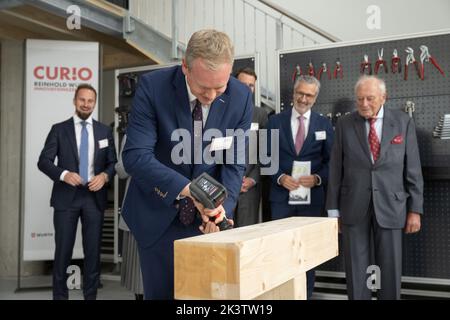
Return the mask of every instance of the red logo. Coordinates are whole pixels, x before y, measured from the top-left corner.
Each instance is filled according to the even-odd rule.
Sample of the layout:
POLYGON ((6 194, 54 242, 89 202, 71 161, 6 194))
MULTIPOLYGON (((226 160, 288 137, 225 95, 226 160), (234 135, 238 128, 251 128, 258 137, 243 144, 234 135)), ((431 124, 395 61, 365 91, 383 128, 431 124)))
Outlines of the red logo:
POLYGON ((38 66, 34 68, 33 73, 36 78, 42 80, 60 80, 75 81, 79 80, 83 81, 87 81, 91 79, 93 75, 93 71, 89 68, 85 67, 80 68, 72 67, 73 68, 63 67, 38 66))
POLYGON ((391 144, 402 144, 403 142, 403 137, 402 135, 398 135, 396 136, 391 140, 391 144))
POLYGON ((34 238, 36 237, 36 233, 32 232, 34 233, 31 233, 31 237, 34 238))

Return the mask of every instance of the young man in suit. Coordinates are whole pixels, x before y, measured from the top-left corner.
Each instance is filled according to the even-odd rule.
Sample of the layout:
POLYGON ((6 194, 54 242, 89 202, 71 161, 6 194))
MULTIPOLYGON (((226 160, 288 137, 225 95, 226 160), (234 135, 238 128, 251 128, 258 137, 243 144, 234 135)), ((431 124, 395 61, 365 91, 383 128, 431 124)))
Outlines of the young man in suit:
MULTIPOLYGON (((309 76, 300 76, 294 84, 293 97, 293 107, 269 118, 268 127, 269 135, 273 129, 279 129, 279 150, 275 150, 273 145, 269 147, 270 155, 279 152, 280 167, 278 171, 272 178, 270 197, 272 219, 280 219, 295 216, 320 216, 324 208, 325 200, 325 187, 328 177, 328 168, 332 143, 334 135, 332 125, 328 119, 311 110, 318 96, 320 88, 320 83, 316 78, 309 76), (301 187, 310 188, 310 204, 289 204, 290 192, 301 187), (309 161, 311 165, 311 173, 296 179, 292 177, 293 161, 309 161)), ((311 298, 313 291, 315 274, 313 269, 307 272, 307 298, 311 298)))
POLYGON ((376 281, 382 285, 378 292, 378 299, 399 299, 401 287, 402 255, 402 228, 407 233, 419 232, 423 209, 423 181, 414 121, 405 113, 399 110, 393 110, 385 108, 386 94, 386 86, 384 81, 373 76, 362 76, 354 86, 358 110, 339 119, 336 128, 336 137, 331 156, 327 203, 328 215, 334 217, 339 217, 340 227, 342 233, 348 295, 350 299, 371 299, 372 292, 367 283, 372 271, 368 269, 373 263, 379 267, 380 277, 376 281), (372 252, 371 243, 373 243, 374 252, 372 252))
MULTIPOLYGON (((259 107, 253 106, 253 113, 252 124, 250 133, 254 139, 252 144, 249 144, 248 152, 247 154, 250 160, 245 171, 241 187, 238 203, 234 213, 236 227, 240 227, 258 223, 260 221, 259 216, 259 206, 261 198, 261 191, 260 184, 261 180, 260 171, 260 166, 257 162, 258 158, 258 130, 266 127, 268 115, 264 110, 259 107)), ((235 77, 240 81, 248 86, 254 96, 257 74, 250 68, 246 67, 239 70, 235 73, 235 77)))
POLYGON ((38 163, 39 169, 54 181, 51 199, 51 205, 54 209, 55 247, 55 253, 53 271, 53 296, 54 300, 68 299, 68 290, 66 282, 68 276, 67 271, 71 258, 77 230, 78 219, 81 218, 84 258, 83 292, 85 300, 95 300, 100 279, 100 258, 101 234, 104 211, 107 206, 107 193, 106 184, 111 181, 115 173, 116 154, 112 131, 110 127, 93 120, 92 113, 95 107, 97 95, 95 89, 88 84, 82 84, 77 87, 73 101, 75 108, 74 116, 63 122, 53 125, 40 155, 38 163), (58 161, 54 163, 56 156, 58 161))
POLYGON ((234 58, 234 50, 228 35, 214 30, 201 30, 194 33, 190 39, 181 66, 175 66, 151 72, 141 77, 134 99, 127 130, 127 139, 123 153, 124 169, 132 176, 123 208, 123 217, 138 243, 144 286, 145 299, 174 299, 174 267, 173 244, 174 240, 220 230, 216 225, 226 216, 231 219, 238 197, 245 168, 245 144, 236 143, 237 148, 227 142, 240 139, 226 131, 239 130, 244 136, 251 124, 253 103, 251 93, 246 86, 230 75, 234 58), (214 209, 204 209, 191 195, 189 190, 190 182, 204 171, 224 185, 228 191, 228 197, 223 204, 214 209), (231 150, 234 154, 234 161, 205 161, 205 155, 217 156, 231 150), (220 133, 222 137, 206 138, 206 130, 220 133), (218 146, 214 151, 210 150, 213 143, 218 146), (214 221, 209 220, 218 214, 214 221))

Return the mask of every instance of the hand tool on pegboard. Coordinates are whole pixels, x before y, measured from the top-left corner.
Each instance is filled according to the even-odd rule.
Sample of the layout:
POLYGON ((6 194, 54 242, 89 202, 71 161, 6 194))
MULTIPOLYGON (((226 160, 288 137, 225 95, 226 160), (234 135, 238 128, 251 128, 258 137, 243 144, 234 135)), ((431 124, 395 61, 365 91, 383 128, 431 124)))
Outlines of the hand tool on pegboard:
POLYGON ((331 72, 327 66, 328 65, 324 62, 323 61, 320 69, 319 69, 317 77, 318 80, 321 80, 322 73, 327 73, 329 81, 330 79, 331 81, 331 72))
POLYGON ((401 67, 401 60, 399 56, 398 55, 397 49, 394 49, 392 58, 391 59, 391 72, 394 73, 400 73, 402 72, 401 67))
POLYGON ((311 60, 310 61, 308 64, 308 75, 313 76, 314 78, 315 74, 315 71, 314 66, 311 60))
POLYGON ((295 83, 298 77, 300 77, 302 75, 302 71, 300 65, 297 64, 292 75, 292 82, 295 83))
POLYGON ((407 54, 405 61, 404 80, 407 80, 408 78, 408 65, 410 64, 414 64, 415 68, 419 78, 421 77, 420 69, 418 63, 415 58, 414 55, 414 50, 410 47, 406 47, 408 48, 404 50, 407 54))
POLYGON ((445 74, 441 67, 439 65, 434 57, 430 55, 428 47, 424 45, 422 45, 420 46, 421 54, 420 53, 421 66, 420 71, 421 79, 424 80, 424 62, 431 62, 440 73, 444 76, 445 76, 445 74))
POLYGON ((433 133, 433 137, 443 139, 450 139, 450 114, 446 114, 442 116, 441 116, 437 126, 434 129, 433 133))
POLYGON ((366 55, 365 53, 363 62, 361 64, 360 68, 360 72, 361 74, 365 74, 366 72, 366 70, 369 75, 372 75, 372 67, 367 54, 366 55))
POLYGON ((413 116, 414 111, 415 113, 415 103, 412 101, 408 100, 407 102, 406 100, 405 107, 405 111, 410 117, 411 119, 413 116))
POLYGON ((333 75, 336 80, 338 76, 338 74, 340 78, 343 79, 343 69, 339 57, 336 61, 334 70, 333 75))
POLYGON ((385 48, 381 48, 381 51, 379 48, 378 53, 378 58, 376 62, 375 63, 374 73, 377 74, 378 74, 378 72, 381 65, 384 69, 385 73, 388 73, 388 67, 386 61, 383 57, 384 49, 385 48))

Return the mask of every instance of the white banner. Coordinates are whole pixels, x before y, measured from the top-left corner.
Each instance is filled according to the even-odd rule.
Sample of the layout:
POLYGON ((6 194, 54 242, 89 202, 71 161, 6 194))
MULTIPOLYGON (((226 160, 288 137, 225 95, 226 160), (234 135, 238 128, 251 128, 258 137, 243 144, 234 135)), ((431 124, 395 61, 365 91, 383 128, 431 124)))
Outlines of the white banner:
MULTIPOLYGON (((73 96, 76 88, 80 83, 90 83, 98 92, 99 50, 99 43, 87 42, 39 40, 26 40, 26 70, 25 131, 24 170, 23 241, 23 261, 40 260, 54 260, 54 241, 53 210, 50 206, 50 199, 53 181, 37 169, 37 162, 47 136, 53 124, 66 120, 74 114, 73 96)), ((72 258, 82 258, 81 229, 79 223, 77 237, 72 258)), ((94 118, 97 118, 97 106, 94 112, 94 118)))

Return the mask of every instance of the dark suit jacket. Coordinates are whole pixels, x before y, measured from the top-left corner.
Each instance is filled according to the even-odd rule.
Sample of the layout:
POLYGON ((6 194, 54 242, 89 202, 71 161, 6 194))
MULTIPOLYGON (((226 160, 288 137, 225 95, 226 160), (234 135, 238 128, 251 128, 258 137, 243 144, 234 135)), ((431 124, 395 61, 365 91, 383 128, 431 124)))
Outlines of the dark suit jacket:
MULTIPOLYGON (((259 129, 265 129, 267 124, 268 118, 266 111, 259 107, 253 107, 253 114, 252 123, 258 123, 259 129)), ((249 163, 245 171, 245 176, 254 179, 257 184, 260 182, 260 166, 257 164, 249 163)), ((252 153, 252 157, 249 159, 257 159, 258 155, 258 149, 256 143, 253 145, 249 145, 249 150, 248 154, 252 153)), ((258 138, 258 131, 255 131, 256 138, 258 138)), ((257 139, 252 142, 256 142, 258 139, 257 139)))
MULTIPOLYGON (((67 210, 70 206, 74 197, 77 188, 59 180, 63 170, 79 173, 79 156, 77 148, 74 123, 73 117, 63 122, 53 125, 47 138, 43 149, 40 155, 38 163, 38 168, 50 178, 54 181, 50 204, 56 210, 67 210), (55 166, 54 162, 56 156, 58 160, 55 166)), ((94 174, 96 175, 102 172, 108 173, 109 181, 112 181, 115 173, 114 166, 117 161, 115 147, 111 128, 97 121, 93 120, 93 131, 95 144, 94 155, 94 174), (108 146, 99 150, 99 140, 108 139, 108 146)), ((105 185, 103 188, 96 192, 96 199, 99 210, 104 211, 107 205, 107 189, 105 185)))
MULTIPOLYGON (((293 161, 311 161, 311 174, 316 174, 320 176, 322 181, 322 185, 311 188, 311 206, 323 206, 325 202, 325 191, 324 186, 326 186, 328 179, 328 166, 330 158, 330 153, 334 135, 332 126, 329 120, 315 112, 311 110, 311 115, 309 127, 307 135, 299 155, 296 154, 292 133, 291 124, 292 107, 276 115, 270 116, 267 129, 279 129, 279 158, 280 164, 278 172, 272 176, 272 180, 270 194, 270 201, 288 203, 289 195, 289 191, 285 188, 277 183, 278 178, 283 174, 291 175, 293 165, 293 161), (316 140, 316 132, 326 131, 326 140, 316 140)), ((275 151, 272 145, 269 149, 271 154, 275 151)), ((277 214, 272 211, 272 215, 277 214)))
POLYGON ((364 120, 356 111, 339 119, 336 128, 336 137, 331 156, 329 182, 327 200, 327 209, 339 209, 343 224, 356 225, 367 214, 372 194, 375 215, 380 226, 387 228, 404 228, 407 212, 423 213, 423 181, 418 147, 414 122, 408 115, 399 110, 389 110, 385 106, 382 133, 380 155, 376 163, 372 165, 364 120))
MULTIPOLYGON (((228 197, 224 204, 227 216, 231 217, 239 194, 242 178, 245 168, 245 157, 241 164, 221 164, 217 163, 207 164, 198 164, 174 163, 171 157, 172 153, 182 143, 186 150, 191 148, 191 140, 171 139, 173 133, 179 128, 192 135, 192 117, 184 75, 179 65, 151 72, 141 77, 134 99, 127 130, 127 140, 123 153, 123 161, 125 169, 132 177, 123 207, 123 217, 139 243, 143 247, 151 246, 165 231, 177 216, 176 198, 185 186, 194 178, 205 171, 224 185, 228 191, 228 197)), ((250 128, 252 113, 252 97, 247 87, 231 76, 226 91, 212 103, 204 129, 216 128, 226 137, 226 129, 241 129, 245 131, 250 128)), ((211 142, 203 142, 204 148, 211 142)))

